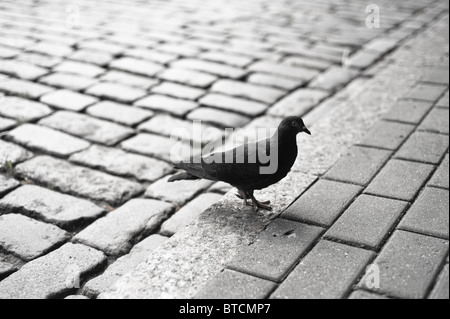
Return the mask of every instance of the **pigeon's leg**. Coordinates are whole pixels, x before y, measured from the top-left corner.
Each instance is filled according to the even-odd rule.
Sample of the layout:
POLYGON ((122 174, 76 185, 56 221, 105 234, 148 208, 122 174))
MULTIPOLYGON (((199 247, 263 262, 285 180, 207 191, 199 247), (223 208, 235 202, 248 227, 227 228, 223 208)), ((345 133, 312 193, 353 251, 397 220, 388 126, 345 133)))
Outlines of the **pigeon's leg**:
POLYGON ((255 210, 255 212, 258 208, 270 211, 272 211, 272 207, 268 206, 270 203, 270 201, 259 202, 255 197, 254 198, 253 192, 252 190, 248 195, 252 201, 253 206, 255 210))
POLYGON ((252 205, 248 203, 248 194, 244 191, 240 189, 238 189, 238 193, 235 195, 239 198, 244 200, 244 205, 250 206, 252 205))

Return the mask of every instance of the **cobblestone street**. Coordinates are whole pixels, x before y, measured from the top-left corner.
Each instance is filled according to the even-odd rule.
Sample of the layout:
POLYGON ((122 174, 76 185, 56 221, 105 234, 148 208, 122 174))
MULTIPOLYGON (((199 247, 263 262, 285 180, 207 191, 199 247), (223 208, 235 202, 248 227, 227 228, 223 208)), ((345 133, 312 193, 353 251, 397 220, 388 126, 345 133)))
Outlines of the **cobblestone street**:
POLYGON ((359 0, 279 1, 132 0, 62 1, 1 0, 0 5, 0 299, 23 298, 216 298, 449 299, 449 204, 449 19, 447 0, 409 0, 368 2, 359 0), (299 155, 293 169, 283 181, 257 193, 273 202, 273 213, 245 208, 227 183, 203 181, 166 182, 176 171, 170 163, 176 136, 186 147, 211 142, 210 134, 195 134, 195 121, 202 121, 202 129, 216 133, 216 139, 253 137, 256 128, 276 128, 284 116, 301 115, 313 136, 298 136, 299 155))

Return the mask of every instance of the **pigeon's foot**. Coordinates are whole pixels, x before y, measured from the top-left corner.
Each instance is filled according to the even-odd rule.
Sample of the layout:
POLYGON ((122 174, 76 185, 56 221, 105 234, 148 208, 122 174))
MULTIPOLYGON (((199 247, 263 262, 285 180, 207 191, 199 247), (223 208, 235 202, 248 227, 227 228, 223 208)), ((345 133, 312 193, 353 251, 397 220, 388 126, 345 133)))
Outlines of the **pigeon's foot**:
POLYGON ((259 209, 263 209, 265 210, 272 211, 272 207, 267 206, 271 204, 271 201, 257 201, 253 194, 253 191, 249 192, 248 192, 238 189, 238 193, 235 194, 237 198, 244 200, 244 205, 255 207, 254 208, 256 212, 259 209), (248 199, 249 200, 250 198, 251 202, 249 203, 248 199))
POLYGON ((252 206, 254 207, 255 211, 255 213, 258 209, 262 209, 266 210, 271 211, 273 210, 271 206, 267 206, 270 204, 270 201, 267 201, 261 202, 255 199, 253 195, 251 199, 252 201, 252 206))

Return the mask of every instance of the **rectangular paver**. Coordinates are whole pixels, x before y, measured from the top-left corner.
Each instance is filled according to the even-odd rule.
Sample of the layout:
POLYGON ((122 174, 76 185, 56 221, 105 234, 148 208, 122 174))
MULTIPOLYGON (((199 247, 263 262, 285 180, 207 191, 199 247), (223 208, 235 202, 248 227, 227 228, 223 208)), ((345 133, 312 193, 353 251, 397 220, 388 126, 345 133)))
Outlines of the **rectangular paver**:
POLYGON ((448 241, 431 237, 399 230, 395 232, 389 241, 383 248, 379 256, 375 260, 373 264, 379 266, 379 288, 367 286, 367 276, 374 275, 370 272, 362 279, 359 285, 379 293, 385 293, 390 296, 409 299, 416 298, 424 298, 428 290, 439 270, 439 266, 443 260, 447 257, 448 249, 448 241))
POLYGON ((405 143, 398 151, 395 155, 396 158, 423 162, 435 164, 438 164, 444 155, 448 148, 449 142, 449 135, 443 135, 439 134, 424 132, 415 132, 405 143))
POLYGON ((364 195, 359 196, 327 232, 326 236, 343 241, 365 246, 371 249, 377 249, 394 226, 407 206, 407 202, 362 194, 364 195))
POLYGON ((412 162, 392 159, 386 165, 364 191, 367 193, 395 198, 402 200, 408 201, 412 200, 419 191, 434 169, 433 165, 412 162))
POLYGON ((440 187, 449 189, 449 155, 447 154, 442 162, 436 171, 429 183, 430 186, 440 187))
POLYGON ((228 263, 228 267, 236 270, 273 281, 281 282, 298 260, 317 239, 322 234, 323 229, 319 227, 307 225, 282 219, 277 219, 269 225, 267 229, 260 233, 256 241, 249 246, 242 248, 232 261, 228 263))
POLYGON ((399 100, 395 104, 385 116, 384 114, 384 119, 401 122, 416 124, 420 123, 421 121, 426 115, 433 105, 431 102, 411 100, 399 100))
POLYGON ((313 249, 296 267, 287 278, 271 296, 271 298, 286 299, 334 299, 344 297, 347 292, 358 278, 373 256, 372 252, 362 249, 333 242, 322 240, 313 249))
POLYGON ((316 223, 322 225, 331 225, 334 221, 362 190, 362 188, 358 186, 327 180, 319 180, 310 188, 283 213, 281 217, 299 221, 304 221, 316 223))
POLYGON ((408 137, 414 130, 416 126, 412 125, 392 122, 383 121, 379 121, 371 127, 367 134, 360 143, 362 145, 392 150, 396 150, 408 137))

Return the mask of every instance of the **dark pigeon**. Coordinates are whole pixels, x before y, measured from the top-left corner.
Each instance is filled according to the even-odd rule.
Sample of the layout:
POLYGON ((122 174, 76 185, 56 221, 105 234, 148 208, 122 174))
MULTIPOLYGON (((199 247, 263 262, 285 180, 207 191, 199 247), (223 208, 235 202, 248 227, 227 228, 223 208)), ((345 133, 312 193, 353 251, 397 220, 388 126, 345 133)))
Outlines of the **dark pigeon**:
POLYGON ((238 192, 236 196, 244 200, 244 204, 253 206, 255 210, 259 208, 271 211, 270 201, 261 202, 255 199, 253 191, 263 189, 282 180, 288 174, 296 159, 298 151, 296 140, 297 134, 303 132, 311 134, 300 117, 286 117, 278 127, 277 131, 271 138, 254 143, 248 143, 228 151, 197 158, 184 162, 173 163, 175 167, 186 171, 170 177, 169 181, 205 179, 215 181, 223 181, 237 188, 238 192))

